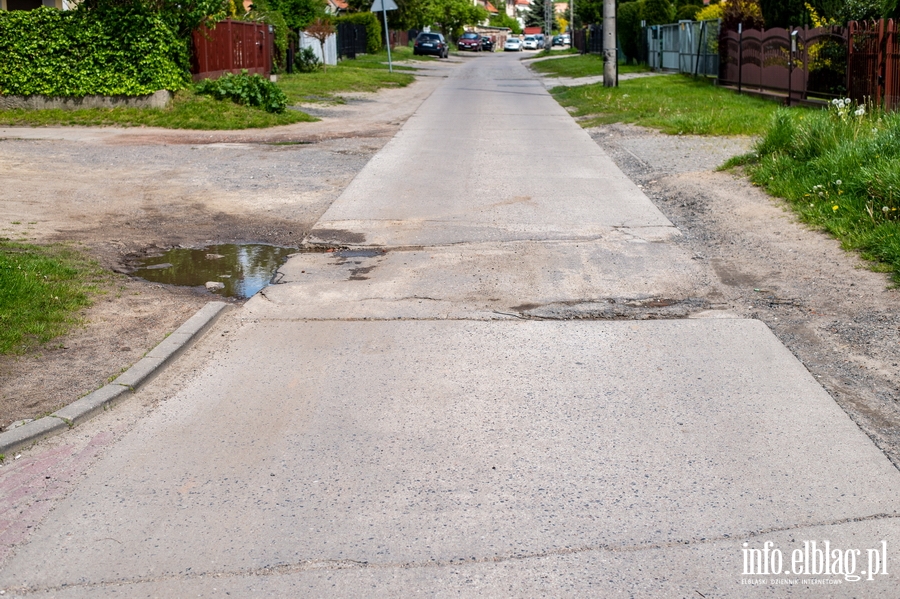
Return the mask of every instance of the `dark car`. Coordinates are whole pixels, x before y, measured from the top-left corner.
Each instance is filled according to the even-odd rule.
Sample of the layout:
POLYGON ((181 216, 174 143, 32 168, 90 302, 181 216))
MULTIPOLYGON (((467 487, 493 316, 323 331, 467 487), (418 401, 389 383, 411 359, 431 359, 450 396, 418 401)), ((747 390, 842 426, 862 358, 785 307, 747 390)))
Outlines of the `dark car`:
POLYGON ((494 48, 494 42, 488 37, 481 37, 482 50, 486 51, 493 52, 494 48))
POLYGON ((561 35, 557 35, 552 38, 552 45, 555 46, 563 46, 564 44, 563 36, 561 35))
POLYGON ((480 51, 482 50, 481 36, 479 34, 472 32, 466 32, 458 39, 458 49, 461 51, 465 50, 480 51))
POLYGON ((414 43, 413 51, 414 55, 436 55, 440 58, 447 58, 449 54, 449 49, 443 35, 439 33, 427 33, 423 32, 418 35, 414 43))

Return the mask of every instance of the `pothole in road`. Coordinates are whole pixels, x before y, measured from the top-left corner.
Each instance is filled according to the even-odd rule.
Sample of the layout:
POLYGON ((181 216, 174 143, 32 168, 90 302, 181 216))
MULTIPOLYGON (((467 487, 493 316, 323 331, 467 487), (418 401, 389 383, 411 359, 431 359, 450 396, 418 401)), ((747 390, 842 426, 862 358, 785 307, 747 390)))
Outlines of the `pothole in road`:
POLYGON ((218 295, 246 300, 271 283, 277 270, 290 255, 298 252, 298 248, 288 248, 269 245, 249 244, 225 244, 211 245, 198 248, 173 248, 160 254, 141 259, 132 275, 153 282, 181 286, 204 286, 218 295))

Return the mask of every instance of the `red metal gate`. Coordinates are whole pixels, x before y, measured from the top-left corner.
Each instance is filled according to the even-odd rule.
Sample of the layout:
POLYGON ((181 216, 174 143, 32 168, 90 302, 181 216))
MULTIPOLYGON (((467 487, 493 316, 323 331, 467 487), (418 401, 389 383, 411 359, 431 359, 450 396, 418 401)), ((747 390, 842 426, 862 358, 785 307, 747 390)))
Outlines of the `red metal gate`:
POLYGON ((244 70, 251 74, 268 75, 271 71, 274 37, 267 24, 226 20, 216 24, 212 30, 204 26, 193 33, 192 46, 191 73, 194 82, 206 78, 215 79, 228 72, 239 73, 244 70))
POLYGON ((868 101, 881 105, 887 110, 894 110, 900 108, 900 41, 897 34, 897 24, 891 19, 874 22, 849 22, 848 65, 848 96, 859 102, 868 101))

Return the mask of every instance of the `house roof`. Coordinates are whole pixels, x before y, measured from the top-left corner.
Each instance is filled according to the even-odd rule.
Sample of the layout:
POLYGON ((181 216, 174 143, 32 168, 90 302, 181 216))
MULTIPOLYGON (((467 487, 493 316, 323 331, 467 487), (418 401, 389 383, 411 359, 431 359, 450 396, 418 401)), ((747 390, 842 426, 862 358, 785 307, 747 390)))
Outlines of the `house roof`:
POLYGON ((527 6, 531 4, 532 3, 528 0, 515 0, 516 7, 517 6, 527 6))
POLYGON ((348 7, 348 3, 344 0, 327 0, 337 8, 341 10, 346 10, 348 7))
POLYGON ((499 12, 490 2, 486 1, 485 3, 485 7, 488 12, 493 13, 497 13, 499 12))

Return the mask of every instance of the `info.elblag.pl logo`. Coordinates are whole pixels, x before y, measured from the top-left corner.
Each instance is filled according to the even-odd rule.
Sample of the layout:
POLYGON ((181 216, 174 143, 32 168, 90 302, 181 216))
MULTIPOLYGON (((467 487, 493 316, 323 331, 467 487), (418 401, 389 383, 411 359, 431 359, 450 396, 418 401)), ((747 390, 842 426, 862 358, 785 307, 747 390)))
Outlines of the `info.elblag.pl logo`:
POLYGON ((785 553, 771 541, 766 541, 759 547, 750 547, 748 542, 743 543, 743 576, 801 576, 832 577, 829 579, 807 580, 772 579, 742 579, 742 584, 807 584, 811 583, 832 584, 844 582, 871 581, 888 574, 887 543, 883 539, 877 547, 864 549, 850 548, 845 549, 833 545, 827 539, 821 542, 804 540, 801 545, 785 553))

